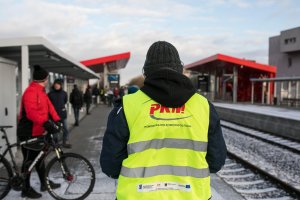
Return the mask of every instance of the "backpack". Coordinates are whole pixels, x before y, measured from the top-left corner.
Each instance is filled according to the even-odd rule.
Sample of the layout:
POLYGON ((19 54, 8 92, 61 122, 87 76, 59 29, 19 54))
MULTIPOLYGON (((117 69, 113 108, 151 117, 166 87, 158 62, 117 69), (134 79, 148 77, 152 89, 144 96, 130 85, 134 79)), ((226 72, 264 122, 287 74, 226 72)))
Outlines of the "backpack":
POLYGON ((32 134, 33 122, 27 118, 26 113, 23 102, 22 104, 22 110, 21 117, 18 123, 17 128, 17 136, 20 141, 23 141, 28 139, 32 137, 32 134))

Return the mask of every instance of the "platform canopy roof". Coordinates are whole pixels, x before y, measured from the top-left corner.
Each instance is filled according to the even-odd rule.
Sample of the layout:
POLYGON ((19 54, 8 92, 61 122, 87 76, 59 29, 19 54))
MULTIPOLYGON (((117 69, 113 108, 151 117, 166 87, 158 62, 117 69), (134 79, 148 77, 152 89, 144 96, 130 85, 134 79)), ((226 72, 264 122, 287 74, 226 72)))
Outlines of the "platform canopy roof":
POLYGON ((95 72, 97 73, 101 73, 104 72, 104 68, 105 64, 108 68, 108 69, 110 72, 124 68, 125 68, 130 58, 130 52, 124 52, 126 53, 122 53, 108 56, 81 61, 81 63, 91 69, 95 72))
POLYGON ((257 63, 254 61, 243 59, 238 58, 221 54, 217 54, 212 56, 211 56, 184 66, 186 67, 185 68, 189 70, 198 71, 209 70, 209 68, 214 67, 224 67, 237 65, 238 66, 242 66, 246 68, 249 68, 275 74, 277 70, 278 69, 274 66, 257 63))
POLYGON ((94 72, 86 67, 78 61, 65 53, 56 47, 43 37, 26 37, 24 38, 18 38, 0 39, 0 56, 6 58, 10 60, 15 61, 21 65, 22 56, 21 49, 22 46, 28 46, 29 52, 29 65, 32 66, 38 64, 50 72, 57 73, 83 79, 98 78, 100 77, 94 72))

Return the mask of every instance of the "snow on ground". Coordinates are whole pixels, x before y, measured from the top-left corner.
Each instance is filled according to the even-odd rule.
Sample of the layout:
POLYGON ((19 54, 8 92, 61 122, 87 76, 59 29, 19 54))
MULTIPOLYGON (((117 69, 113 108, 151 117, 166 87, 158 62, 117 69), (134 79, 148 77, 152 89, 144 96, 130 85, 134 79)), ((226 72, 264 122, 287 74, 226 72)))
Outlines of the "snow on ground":
MULTIPOLYGON (((96 176, 96 183, 93 191, 88 198, 85 199, 89 200, 114 200, 115 198, 115 183, 112 179, 108 178, 102 173, 98 173, 96 176)), ((22 200, 21 196, 21 192, 16 192, 18 191, 11 190, 9 194, 3 199, 8 200, 22 200)), ((38 177, 36 173, 32 174, 32 182, 31 182, 34 189, 39 192, 39 190, 40 186, 38 177)), ((42 193, 43 197, 40 199, 46 200, 50 200, 54 199, 47 193, 49 192, 44 192, 42 193)))
MULTIPOLYGON (((93 192, 85 199, 90 200, 114 200, 115 198, 116 182, 115 180, 108 177, 101 171, 99 161, 99 157, 93 155, 98 155, 102 145, 102 140, 96 139, 94 138, 97 137, 103 137, 105 128, 102 128, 97 130, 101 132, 100 133, 93 137, 88 138, 89 144, 86 145, 92 147, 93 151, 91 149, 90 154, 94 156, 90 157, 86 156, 88 155, 83 155, 87 157, 94 167, 96 175, 96 181, 95 186, 93 192)), ((31 177, 31 183, 33 188, 38 192, 40 192, 40 184, 39 179, 36 172, 33 172, 32 176, 31 177)), ((9 194, 6 196, 5 200, 21 200, 21 192, 11 190, 9 194)), ((43 192, 42 195, 43 195, 42 200, 51 200, 53 199, 48 192, 43 192)))
POLYGON ((267 143, 248 136, 243 135, 234 131, 224 128, 223 129, 224 137, 226 141, 227 147, 230 151, 234 152, 238 155, 251 162, 257 166, 268 171, 272 174, 278 177, 288 183, 293 185, 300 190, 300 155, 281 148, 267 143))

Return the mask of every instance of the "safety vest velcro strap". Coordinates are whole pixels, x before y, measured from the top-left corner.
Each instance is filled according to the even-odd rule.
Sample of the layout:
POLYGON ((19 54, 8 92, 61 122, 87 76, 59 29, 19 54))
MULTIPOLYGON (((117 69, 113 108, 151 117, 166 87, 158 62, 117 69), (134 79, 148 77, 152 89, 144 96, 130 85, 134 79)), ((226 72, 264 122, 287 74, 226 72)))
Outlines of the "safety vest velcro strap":
POLYGON ((196 168, 185 166, 179 166, 163 165, 159 165, 161 166, 143 167, 133 168, 129 168, 122 166, 121 173, 121 175, 125 177, 138 178, 142 178, 151 177, 159 175, 166 175, 183 176, 187 176, 197 178, 204 178, 209 176, 210 174, 209 169, 207 168, 198 169, 196 168))
POLYGON ((164 139, 153 139, 153 140, 131 143, 127 145, 128 154, 130 155, 131 154, 144 151, 148 149, 155 149, 168 148, 183 149, 187 149, 202 152, 206 152, 207 150, 207 142, 196 141, 188 139, 180 139, 166 138, 164 139))

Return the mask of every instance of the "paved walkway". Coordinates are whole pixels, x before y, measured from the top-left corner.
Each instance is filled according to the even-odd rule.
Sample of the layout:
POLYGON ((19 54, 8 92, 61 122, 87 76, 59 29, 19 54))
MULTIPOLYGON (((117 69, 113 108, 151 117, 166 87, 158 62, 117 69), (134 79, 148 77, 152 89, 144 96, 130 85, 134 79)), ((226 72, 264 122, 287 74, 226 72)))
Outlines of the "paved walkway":
MULTIPOLYGON (((101 150, 102 146, 102 140, 106 127, 107 119, 109 112, 112 108, 102 105, 96 107, 92 110, 91 115, 86 116, 80 123, 80 126, 72 128, 70 135, 70 143, 72 143, 73 147, 72 149, 67 151, 78 153, 88 158, 93 165, 95 169, 96 173, 96 184, 94 190, 91 195, 86 199, 91 200, 115 200, 115 188, 116 182, 112 179, 105 176, 101 171, 99 160, 101 150)), ((238 200, 243 199, 236 193, 216 175, 212 175, 212 188, 213 196, 212 200, 225 200, 229 199, 234 200, 238 200)), ((10 191, 9 195, 5 199, 9 200, 13 199, 17 200, 21 199, 20 196, 20 192, 10 191)), ((32 183, 33 187, 39 191, 39 182, 36 174, 33 174, 32 179, 32 183)), ((48 193, 44 191, 42 199, 52 199, 48 193)))

